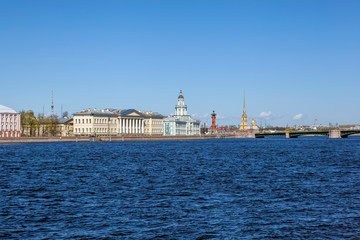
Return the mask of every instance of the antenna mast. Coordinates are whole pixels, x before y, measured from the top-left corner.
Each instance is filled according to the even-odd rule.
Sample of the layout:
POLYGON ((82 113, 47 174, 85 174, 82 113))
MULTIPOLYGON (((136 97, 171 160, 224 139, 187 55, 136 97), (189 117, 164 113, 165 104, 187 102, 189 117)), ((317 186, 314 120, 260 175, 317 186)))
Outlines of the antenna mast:
POLYGON ((51 109, 51 116, 53 119, 54 115, 54 109, 53 96, 53 89, 51 93, 52 94, 51 98, 52 96, 51 109))

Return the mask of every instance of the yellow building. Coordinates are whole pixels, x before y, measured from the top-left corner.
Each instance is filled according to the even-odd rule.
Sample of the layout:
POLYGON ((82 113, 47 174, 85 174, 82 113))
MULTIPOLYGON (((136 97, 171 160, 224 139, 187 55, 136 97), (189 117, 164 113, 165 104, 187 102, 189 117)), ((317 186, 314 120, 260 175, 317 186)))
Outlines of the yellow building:
POLYGON ((259 129, 257 125, 256 121, 253 117, 252 119, 251 124, 251 129, 256 129, 254 130, 259 129))
POLYGON ((143 111, 139 112, 144 116, 144 134, 153 135, 163 135, 163 122, 164 116, 158 113, 153 112, 149 111, 143 111))
POLYGON ((242 119, 241 121, 240 130, 246 130, 248 129, 247 116, 245 108, 245 91, 244 94, 244 100, 243 105, 244 103, 243 110, 242 119))
POLYGON ((114 113, 107 109, 106 110, 102 109, 99 110, 95 109, 89 109, 87 110, 83 110, 80 112, 73 114, 73 133, 75 136, 98 135, 107 135, 117 133, 117 121, 118 115, 114 113))
POLYGON ((59 123, 57 125, 57 135, 66 137, 67 136, 73 136, 73 118, 65 117, 60 119, 59 118, 59 123))
POLYGON ((143 114, 142 114, 134 109, 119 110, 113 109, 87 109, 89 110, 84 110, 78 113, 73 114, 74 118, 73 123, 73 131, 75 136, 80 135, 84 136, 91 135, 95 135, 99 136, 104 135, 117 135, 130 134, 135 135, 144 134, 144 123, 145 123, 143 114))

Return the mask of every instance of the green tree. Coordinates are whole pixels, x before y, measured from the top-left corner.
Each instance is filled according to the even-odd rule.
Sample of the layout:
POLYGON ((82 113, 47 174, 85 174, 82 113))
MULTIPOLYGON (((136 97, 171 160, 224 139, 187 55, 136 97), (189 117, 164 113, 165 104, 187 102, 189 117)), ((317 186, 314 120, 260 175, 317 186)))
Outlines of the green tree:
POLYGON ((20 113, 21 119, 22 135, 33 136, 34 136, 36 132, 36 128, 38 127, 38 122, 36 117, 33 111, 31 110, 26 111, 26 113, 23 109, 20 113))
POLYGON ((59 132, 58 128, 59 122, 59 118, 56 116, 51 117, 49 118, 50 122, 50 132, 49 132, 51 136, 56 136, 59 132))

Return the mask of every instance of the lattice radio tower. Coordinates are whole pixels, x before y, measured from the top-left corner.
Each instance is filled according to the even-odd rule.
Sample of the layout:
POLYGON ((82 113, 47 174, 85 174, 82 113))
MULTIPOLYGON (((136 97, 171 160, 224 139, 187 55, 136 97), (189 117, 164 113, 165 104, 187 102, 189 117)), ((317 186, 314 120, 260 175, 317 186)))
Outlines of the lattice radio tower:
POLYGON ((54 115, 54 109, 53 94, 53 90, 51 93, 51 99, 52 97, 51 104, 51 116, 53 119, 54 115))

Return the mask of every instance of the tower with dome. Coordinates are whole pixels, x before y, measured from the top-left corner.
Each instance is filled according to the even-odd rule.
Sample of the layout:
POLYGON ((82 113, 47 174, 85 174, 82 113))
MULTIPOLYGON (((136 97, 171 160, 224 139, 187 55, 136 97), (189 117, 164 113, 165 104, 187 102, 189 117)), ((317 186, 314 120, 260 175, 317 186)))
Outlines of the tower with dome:
POLYGON ((166 118, 164 120, 164 126, 163 135, 165 136, 188 135, 200 135, 200 121, 198 120, 193 119, 187 112, 187 105, 185 105, 184 99, 181 89, 178 98, 178 102, 176 106, 175 107, 175 113, 174 115, 170 115, 166 118))

